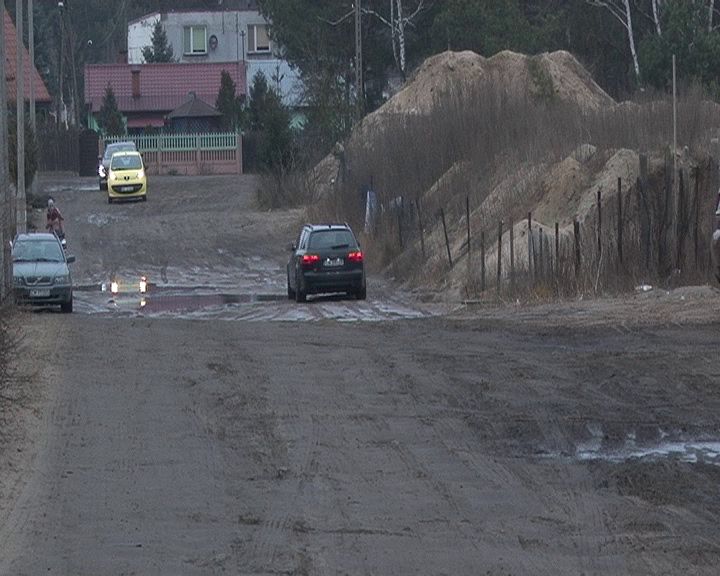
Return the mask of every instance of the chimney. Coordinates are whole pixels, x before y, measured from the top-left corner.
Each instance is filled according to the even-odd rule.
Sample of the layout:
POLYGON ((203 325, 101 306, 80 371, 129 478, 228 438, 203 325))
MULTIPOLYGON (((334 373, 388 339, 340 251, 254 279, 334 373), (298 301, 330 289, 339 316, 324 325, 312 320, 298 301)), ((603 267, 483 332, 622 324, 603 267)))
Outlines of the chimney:
POLYGON ((140 70, 132 70, 132 98, 138 98, 141 96, 140 87, 140 70))

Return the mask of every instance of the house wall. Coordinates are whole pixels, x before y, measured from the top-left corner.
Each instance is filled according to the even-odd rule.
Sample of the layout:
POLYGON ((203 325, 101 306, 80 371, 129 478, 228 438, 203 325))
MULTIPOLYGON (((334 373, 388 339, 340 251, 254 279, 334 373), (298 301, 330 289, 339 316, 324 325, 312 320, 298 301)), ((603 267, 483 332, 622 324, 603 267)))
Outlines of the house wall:
POLYGON ((133 64, 145 63, 142 53, 142 48, 151 44, 151 40, 154 27, 161 16, 159 12, 145 17, 143 19, 132 22, 128 25, 128 63, 133 64))
POLYGON ((298 73, 290 67, 286 61, 279 59, 274 49, 269 53, 253 53, 248 50, 248 26, 267 23, 258 11, 244 10, 242 11, 208 12, 172 12, 164 14, 152 14, 128 25, 128 63, 133 64, 144 63, 142 48, 151 44, 151 39, 155 23, 160 19, 178 62, 234 62, 245 60, 247 67, 247 80, 248 92, 258 71, 263 71, 270 86, 278 89, 286 106, 297 107, 301 104, 302 86, 298 73), (183 40, 184 28, 193 25, 206 26, 208 40, 213 34, 217 39, 217 45, 215 49, 208 47, 206 55, 188 55, 183 53, 183 40))
POLYGON ((262 60, 274 59, 278 57, 271 53, 253 53, 248 50, 248 26, 266 24, 266 20, 257 11, 247 10, 241 11, 194 12, 171 12, 164 14, 153 14, 131 23, 128 27, 128 63, 133 64, 145 63, 141 52, 143 47, 150 45, 153 29, 156 22, 160 18, 175 56, 178 62, 224 62, 261 59, 262 60), (209 47, 206 54, 194 55, 183 53, 183 31, 186 26, 198 25, 206 27, 208 40, 214 34, 218 40, 217 46, 214 50, 209 47))

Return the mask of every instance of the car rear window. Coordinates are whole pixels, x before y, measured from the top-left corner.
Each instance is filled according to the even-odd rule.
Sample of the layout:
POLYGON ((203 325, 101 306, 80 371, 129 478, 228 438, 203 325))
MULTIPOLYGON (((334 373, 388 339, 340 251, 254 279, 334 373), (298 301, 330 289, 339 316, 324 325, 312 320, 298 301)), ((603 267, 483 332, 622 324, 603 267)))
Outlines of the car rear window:
POLYGON ((111 168, 114 170, 127 170, 138 169, 142 168, 142 164, 141 159, 139 155, 125 155, 117 156, 117 155, 112 158, 111 168))
POLYGON ((357 244, 352 232, 348 230, 324 230, 322 231, 316 231, 312 233, 309 239, 308 248, 315 250, 338 248, 354 248, 357 244))

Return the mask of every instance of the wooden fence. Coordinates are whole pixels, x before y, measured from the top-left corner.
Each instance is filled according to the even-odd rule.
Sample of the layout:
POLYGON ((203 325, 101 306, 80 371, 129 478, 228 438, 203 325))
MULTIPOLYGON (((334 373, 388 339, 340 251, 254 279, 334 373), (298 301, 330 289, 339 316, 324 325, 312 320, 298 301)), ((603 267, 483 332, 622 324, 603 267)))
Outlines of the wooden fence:
POLYGON ((593 291, 622 290, 641 284, 668 286, 685 283, 711 281, 714 273, 711 260, 711 241, 715 224, 719 172, 717 164, 713 159, 694 167, 678 169, 674 178, 672 161, 668 160, 663 173, 649 177, 642 167, 637 182, 624 182, 619 177, 614 190, 597 190, 593 207, 583 217, 563 222, 541 223, 534 220, 532 213, 502 219, 482 230, 472 230, 470 196, 463 197, 462 205, 440 207, 433 215, 423 214, 419 202, 399 202, 397 210, 385 212, 379 232, 395 237, 401 249, 413 239, 418 240, 425 264, 434 251, 434 262, 446 261, 446 269, 453 269, 463 258, 467 262, 468 286, 477 292, 515 293, 521 291, 553 292, 559 295, 593 291), (453 239, 450 225, 454 218, 457 225, 451 229, 462 235, 453 239))
POLYGON ((243 173, 242 138, 239 133, 201 133, 197 134, 153 134, 105 138, 100 154, 109 143, 132 140, 142 154, 148 174, 176 174, 189 175, 212 174, 239 174, 243 173))

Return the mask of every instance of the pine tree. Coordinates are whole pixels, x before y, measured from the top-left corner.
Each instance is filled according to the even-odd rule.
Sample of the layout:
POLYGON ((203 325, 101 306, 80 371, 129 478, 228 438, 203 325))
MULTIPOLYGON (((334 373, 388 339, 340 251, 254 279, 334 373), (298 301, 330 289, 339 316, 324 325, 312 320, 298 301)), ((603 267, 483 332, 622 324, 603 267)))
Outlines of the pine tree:
POLYGON ((142 53, 144 60, 148 63, 174 62, 174 55, 172 47, 168 45, 167 35, 159 19, 155 24, 151 40, 151 45, 142 48, 142 53))
POLYGON ((250 92, 249 114, 251 130, 258 132, 258 159, 261 165, 268 170, 280 172, 288 169, 292 157, 293 137, 290 114, 279 95, 273 88, 269 87, 265 75, 259 71, 254 77, 250 92))
POLYGON ((262 71, 255 73, 249 95, 250 99, 249 106, 249 115, 250 129, 254 131, 260 131, 264 129, 265 111, 267 105, 269 89, 266 77, 262 71))
POLYGON ((108 83, 98 117, 98 123, 107 135, 122 135, 125 131, 122 114, 120 113, 115 96, 110 83, 108 83))
POLYGON ((215 105, 217 109, 222 115, 222 128, 226 131, 236 130, 239 126, 240 120, 241 104, 239 99, 236 95, 236 86, 229 73, 224 69, 221 74, 221 82, 215 105))

